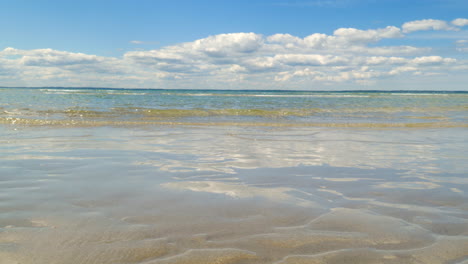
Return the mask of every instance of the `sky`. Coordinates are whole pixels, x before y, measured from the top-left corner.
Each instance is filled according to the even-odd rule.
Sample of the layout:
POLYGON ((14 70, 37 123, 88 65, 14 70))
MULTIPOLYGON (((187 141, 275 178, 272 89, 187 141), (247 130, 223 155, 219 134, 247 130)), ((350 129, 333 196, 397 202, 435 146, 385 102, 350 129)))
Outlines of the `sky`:
POLYGON ((239 0, 235 1, 211 0, 91 0, 72 1, 62 0, 0 0, 0 86, 33 87, 38 86, 189 89, 273 89, 296 90, 468 90, 468 0, 239 0))

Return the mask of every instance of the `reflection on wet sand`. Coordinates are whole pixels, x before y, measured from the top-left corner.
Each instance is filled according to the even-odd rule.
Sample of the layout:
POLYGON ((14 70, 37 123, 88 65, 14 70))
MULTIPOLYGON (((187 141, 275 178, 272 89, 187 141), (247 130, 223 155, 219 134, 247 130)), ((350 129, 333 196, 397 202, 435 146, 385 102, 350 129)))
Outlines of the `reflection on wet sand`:
POLYGON ((316 204, 307 200, 297 198, 288 194, 296 189, 286 188, 261 188, 250 186, 243 184, 238 184, 208 181, 200 181, 198 182, 172 182, 161 185, 164 187, 172 189, 187 190, 199 192, 206 192, 218 194, 223 194, 235 198, 245 198, 260 197, 276 201, 288 201, 294 204, 302 206, 312 206, 316 204))
POLYGON ((463 128, 424 130, 420 131, 399 129, 393 131, 360 129, 302 128, 178 127, 157 126, 128 129, 120 127, 78 128, 0 128, 3 136, 0 141, 0 259, 2 264, 117 263, 356 263, 463 263, 467 257, 468 239, 466 163, 464 148, 466 134, 463 128))

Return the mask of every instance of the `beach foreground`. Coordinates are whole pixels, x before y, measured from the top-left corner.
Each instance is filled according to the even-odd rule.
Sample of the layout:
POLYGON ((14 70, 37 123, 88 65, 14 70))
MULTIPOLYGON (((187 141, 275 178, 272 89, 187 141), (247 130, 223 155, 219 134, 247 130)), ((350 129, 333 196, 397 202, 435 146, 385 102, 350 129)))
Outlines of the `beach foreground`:
POLYGON ((0 89, 0 264, 59 263, 423 263, 466 263, 468 259, 468 162, 467 113, 468 93, 337 93, 164 91, 77 89, 0 89))

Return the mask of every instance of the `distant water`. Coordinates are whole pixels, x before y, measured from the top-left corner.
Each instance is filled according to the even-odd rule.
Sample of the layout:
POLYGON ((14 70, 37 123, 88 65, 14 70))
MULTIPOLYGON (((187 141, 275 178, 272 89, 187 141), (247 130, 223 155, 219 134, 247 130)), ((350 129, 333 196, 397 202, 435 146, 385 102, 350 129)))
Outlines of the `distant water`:
POLYGON ((231 125, 306 126, 353 127, 467 127, 466 117, 468 92, 363 92, 310 92, 288 91, 233 91, 189 90, 73 89, 0 89, 0 122, 6 124, 73 126, 126 125, 165 124, 231 125))
POLYGON ((467 263, 468 256, 468 92, 361 91, 349 92, 184 90, 90 89, 55 88, 26 89, 0 88, 0 264, 107 263, 375 263, 467 263))

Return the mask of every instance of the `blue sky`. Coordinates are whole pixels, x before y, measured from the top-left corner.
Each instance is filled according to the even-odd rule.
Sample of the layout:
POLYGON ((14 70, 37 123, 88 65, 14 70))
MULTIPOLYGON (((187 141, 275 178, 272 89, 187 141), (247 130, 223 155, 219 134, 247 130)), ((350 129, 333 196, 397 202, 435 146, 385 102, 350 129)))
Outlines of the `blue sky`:
POLYGON ((175 1, 136 0, 132 1, 106 0, 59 1, 57 0, 15 1, 0 1, 0 86, 84 86, 178 88, 235 88, 314 89, 389 89, 396 86, 408 89, 440 89, 441 85, 450 82, 444 89, 467 90, 468 77, 468 0, 301 0, 175 1))

